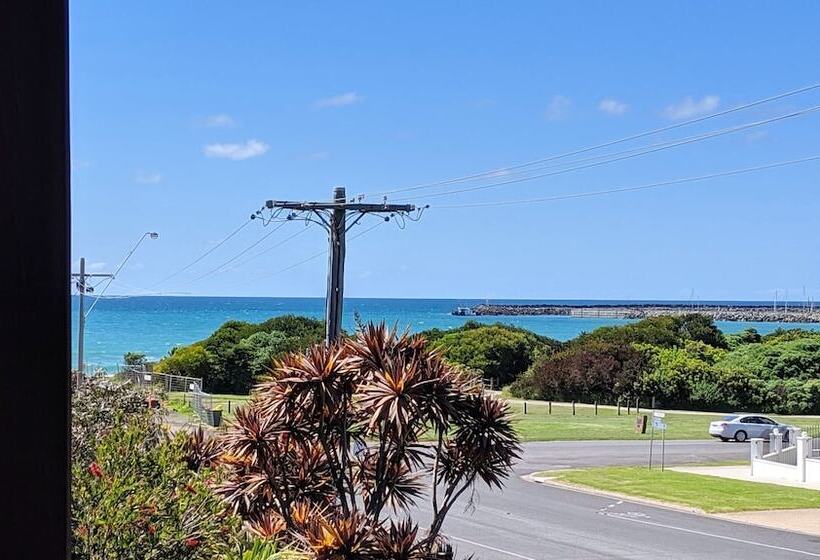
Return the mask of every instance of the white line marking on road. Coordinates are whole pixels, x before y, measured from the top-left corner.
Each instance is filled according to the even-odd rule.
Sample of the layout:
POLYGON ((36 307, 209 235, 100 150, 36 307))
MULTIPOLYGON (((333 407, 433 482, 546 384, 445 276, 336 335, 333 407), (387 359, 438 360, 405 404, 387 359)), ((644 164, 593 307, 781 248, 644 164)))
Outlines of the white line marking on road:
POLYGON ((612 518, 625 520, 643 524, 655 526, 679 531, 694 534, 756 546, 800 554, 808 556, 820 558, 820 554, 796 549, 747 540, 695 530, 639 519, 632 517, 609 515, 612 518))
POLYGON ((524 560, 535 560, 535 559, 525 556, 506 550, 487 545, 466 539, 449 535, 447 535, 448 538, 454 540, 459 541, 476 546, 504 554, 524 560))

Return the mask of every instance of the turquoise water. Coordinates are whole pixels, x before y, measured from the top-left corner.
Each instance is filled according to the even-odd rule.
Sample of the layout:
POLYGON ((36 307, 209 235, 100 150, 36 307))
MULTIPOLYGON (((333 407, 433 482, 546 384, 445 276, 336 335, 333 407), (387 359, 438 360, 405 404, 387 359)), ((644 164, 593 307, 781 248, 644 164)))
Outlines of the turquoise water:
MULTIPOLYGON (((258 322, 273 316, 290 314, 323 318, 324 298, 166 297, 129 297, 101 300, 88 317, 86 331, 85 360, 89 366, 116 369, 126 351, 140 351, 155 359, 162 357, 173 347, 203 339, 224 322, 231 319, 258 322)), ((354 312, 358 311, 364 321, 382 321, 415 331, 437 327, 444 329, 456 327, 471 319, 486 323, 501 322, 518 326, 561 340, 566 340, 601 326, 626 324, 628 320, 619 319, 546 316, 460 317, 449 314, 455 307, 472 305, 483 302, 478 300, 418 299, 373 299, 345 299, 344 329, 354 329, 354 312)), ((753 327, 765 334, 779 327, 820 329, 819 324, 719 322, 718 326, 725 332, 730 333, 753 327)), ((626 302, 549 300, 517 301, 492 300, 492 303, 573 303, 585 304, 626 302)), ((78 299, 73 297, 72 338, 74 346, 72 363, 76 363, 76 320, 78 299)))

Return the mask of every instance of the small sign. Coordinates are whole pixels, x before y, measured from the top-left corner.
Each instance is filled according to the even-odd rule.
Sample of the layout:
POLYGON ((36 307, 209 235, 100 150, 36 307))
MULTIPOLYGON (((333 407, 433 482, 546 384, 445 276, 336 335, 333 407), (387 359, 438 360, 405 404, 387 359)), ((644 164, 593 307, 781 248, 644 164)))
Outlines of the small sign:
POLYGON ((654 411, 652 415, 656 418, 664 418, 665 416, 665 412, 658 411, 654 411))
POLYGON ((150 374, 144 374, 144 380, 147 381, 151 381, 152 377, 150 374))
POLYGON ((646 415, 638 415, 635 420, 635 433, 643 434, 646 433, 647 417, 646 415))
POLYGON ((655 418, 653 421, 653 426, 655 430, 664 431, 666 430, 667 426, 663 421, 663 420, 659 418, 655 418))

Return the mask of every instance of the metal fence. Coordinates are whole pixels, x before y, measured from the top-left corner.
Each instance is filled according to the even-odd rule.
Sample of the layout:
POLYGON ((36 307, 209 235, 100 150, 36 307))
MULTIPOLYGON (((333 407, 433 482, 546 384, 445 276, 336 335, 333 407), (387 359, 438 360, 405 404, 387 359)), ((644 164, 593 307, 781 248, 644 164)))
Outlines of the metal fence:
POLYGON ((153 372, 142 369, 134 368, 125 368, 117 374, 121 379, 129 381, 140 386, 151 386, 160 388, 169 393, 182 393, 201 392, 203 387, 203 383, 201 378, 182 376, 153 372))
POLYGON ((810 437, 811 439, 809 443, 809 457, 816 458, 820 458, 820 425, 813 425, 811 426, 807 426, 804 430, 804 434, 810 437))

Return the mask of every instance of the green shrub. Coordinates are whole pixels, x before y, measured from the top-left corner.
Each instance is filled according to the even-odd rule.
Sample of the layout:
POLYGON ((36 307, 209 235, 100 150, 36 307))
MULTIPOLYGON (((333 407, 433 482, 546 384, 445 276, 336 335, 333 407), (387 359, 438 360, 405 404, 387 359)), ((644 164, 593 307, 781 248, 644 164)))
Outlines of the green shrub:
POLYGON ((481 325, 477 323, 469 323, 464 327, 445 334, 437 338, 434 345, 442 350, 447 359, 471 369, 480 370, 486 378, 494 378, 499 385, 504 385, 513 381, 529 367, 537 355, 550 353, 559 346, 558 342, 535 334, 525 330, 500 324, 488 325, 481 325))
POLYGON ((206 349, 196 343, 192 345, 174 348, 168 356, 159 361, 155 367, 155 371, 169 374, 183 376, 207 379, 211 371, 212 358, 206 349))
POLYGON ((259 376, 271 365, 272 360, 290 351, 301 351, 324 339, 324 322, 309 318, 287 315, 270 319, 258 324, 234 320, 226 322, 207 338, 191 345, 176 348, 158 363, 157 371, 202 378, 205 390, 215 393, 247 394, 259 376))
POLYGON ((629 398, 635 394, 647 367, 647 358, 643 352, 627 344, 618 344, 592 340, 582 345, 574 345, 552 355, 543 355, 535 362, 527 373, 509 387, 509 393, 518 398, 535 398, 551 400, 616 403, 619 398, 629 398))
POLYGON ((100 442, 91 462, 75 461, 72 470, 72 558, 79 560, 104 560, 118 558, 151 559, 210 559, 224 557, 239 545, 240 521, 229 512, 224 502, 214 494, 205 482, 217 473, 204 470, 198 474, 188 468, 185 460, 183 437, 172 440, 146 432, 144 423, 138 417, 117 420, 100 442))
POLYGON ((136 417, 140 417, 146 430, 156 434, 155 426, 150 421, 154 413, 148 410, 145 402, 147 395, 146 391, 129 383, 121 383, 110 380, 97 378, 87 378, 81 383, 72 386, 72 462, 88 463, 101 439, 116 422, 136 417))

